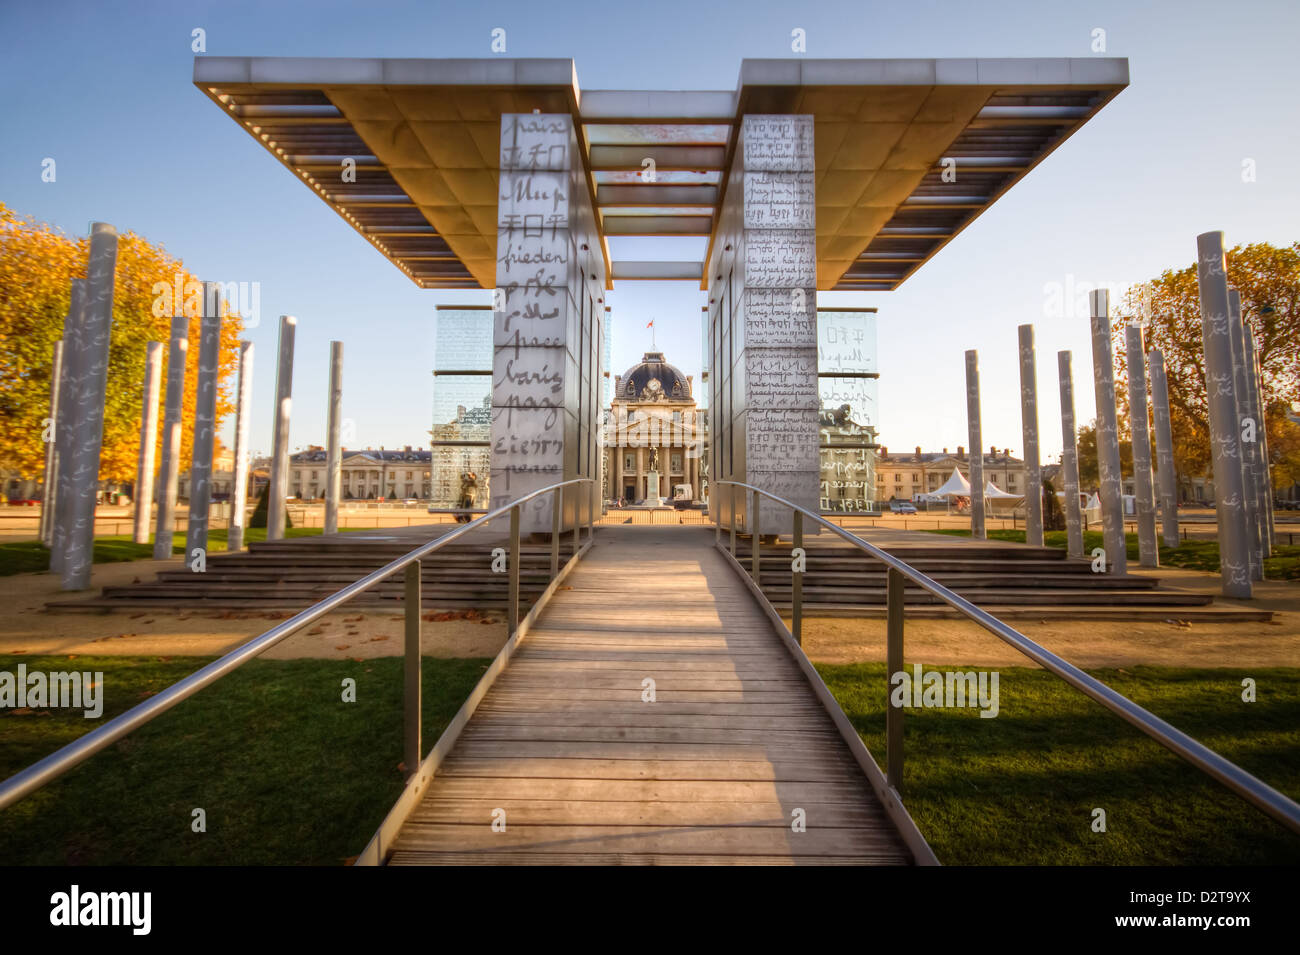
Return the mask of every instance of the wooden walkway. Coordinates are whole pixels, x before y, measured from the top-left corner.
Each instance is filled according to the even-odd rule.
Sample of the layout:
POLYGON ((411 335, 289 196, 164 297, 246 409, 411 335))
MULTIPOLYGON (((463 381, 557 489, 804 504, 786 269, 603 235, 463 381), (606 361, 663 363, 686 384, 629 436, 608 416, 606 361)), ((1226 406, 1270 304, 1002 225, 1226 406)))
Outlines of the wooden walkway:
POLYGON ((908 864, 911 854, 827 712, 756 600, 703 531, 601 528, 594 546, 572 571, 485 697, 393 842, 390 864, 728 864, 908 864), (795 810, 802 810, 807 831, 794 831, 795 810), (654 681, 655 702, 644 702, 648 678, 654 681))

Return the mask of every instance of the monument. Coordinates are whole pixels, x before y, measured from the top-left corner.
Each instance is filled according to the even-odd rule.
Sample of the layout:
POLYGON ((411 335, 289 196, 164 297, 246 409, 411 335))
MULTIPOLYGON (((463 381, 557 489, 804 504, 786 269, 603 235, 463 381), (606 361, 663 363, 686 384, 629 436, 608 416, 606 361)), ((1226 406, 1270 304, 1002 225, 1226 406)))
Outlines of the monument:
MULTIPOLYGON (((489 433, 491 507, 556 482, 590 477, 589 489, 566 491, 560 523, 567 529, 595 513, 607 464, 600 448, 608 291, 623 280, 690 280, 706 292, 705 350, 708 459, 697 462, 696 480, 745 482, 813 510, 821 501, 820 423, 825 410, 818 386, 817 291, 895 289, 1127 86, 1127 60, 1103 57, 1048 59, 745 59, 735 90, 581 90, 570 59, 355 59, 202 56, 194 61, 194 84, 416 284, 426 289, 480 289, 492 293, 493 343, 489 433), (609 239, 636 236, 701 237, 704 254, 687 261, 613 261, 609 239), (353 161, 356 181, 339 181, 339 162, 353 161)), ((751 524, 750 502, 714 486, 708 494, 712 519, 751 524)), ((523 530, 550 531, 550 499, 530 503, 523 530)), ((790 531, 790 510, 767 503, 761 518, 763 532, 790 531)), ((659 497, 667 482, 659 460, 659 497)))

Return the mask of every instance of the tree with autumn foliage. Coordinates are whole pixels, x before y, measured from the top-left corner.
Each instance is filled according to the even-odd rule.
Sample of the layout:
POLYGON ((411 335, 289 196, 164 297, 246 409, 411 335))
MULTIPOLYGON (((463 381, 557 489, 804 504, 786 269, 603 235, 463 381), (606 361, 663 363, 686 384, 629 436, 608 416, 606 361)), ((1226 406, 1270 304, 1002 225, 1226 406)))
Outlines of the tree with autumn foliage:
MULTIPOLYGON (((0 468, 33 478, 43 473, 44 459, 43 422, 48 416, 54 342, 61 339, 70 301, 72 278, 84 277, 89 251, 89 237, 72 238, 17 214, 0 202, 0 468)), ((185 270, 182 262, 133 232, 119 235, 114 291, 103 439, 99 476, 100 482, 127 483, 135 481, 141 419, 147 342, 170 340, 170 310, 157 308, 159 282, 172 289, 179 274, 185 287, 198 280, 185 270)), ((243 320, 227 309, 222 329, 216 414, 218 423, 234 410, 233 394, 243 320)), ((182 424, 181 472, 190 466, 196 398, 200 324, 198 308, 185 307, 190 323, 182 424)), ((164 348, 163 394, 170 348, 164 348)), ((162 431, 159 427, 157 453, 161 453, 162 431)))
MULTIPOLYGON (((1146 349, 1159 348, 1164 354, 1168 382, 1172 434, 1177 472, 1184 485, 1190 476, 1209 474, 1211 466, 1207 396, 1197 270, 1195 263, 1179 270, 1167 270, 1158 277, 1130 288, 1112 325, 1112 345, 1117 363, 1116 393, 1122 437, 1129 434, 1125 326, 1134 323, 1144 326, 1146 349)), ((1291 487, 1300 475, 1300 427, 1288 419, 1288 411, 1300 401, 1300 241, 1284 248, 1262 243, 1235 246, 1226 255, 1228 285, 1240 293, 1244 320, 1253 333, 1260 364, 1273 487, 1291 487)))

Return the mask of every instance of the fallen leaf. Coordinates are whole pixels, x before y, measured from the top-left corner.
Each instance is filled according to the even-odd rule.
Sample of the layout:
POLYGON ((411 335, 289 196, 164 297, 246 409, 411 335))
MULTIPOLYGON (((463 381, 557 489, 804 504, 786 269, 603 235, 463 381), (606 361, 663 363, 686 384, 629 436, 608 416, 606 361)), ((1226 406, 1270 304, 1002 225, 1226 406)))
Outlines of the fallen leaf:
POLYGON ((336 650, 341 651, 348 649, 351 646, 348 644, 343 644, 335 647, 336 650))
POLYGON ((390 638, 387 636, 377 636, 372 638, 371 638, 369 642, 376 642, 388 640, 390 638))

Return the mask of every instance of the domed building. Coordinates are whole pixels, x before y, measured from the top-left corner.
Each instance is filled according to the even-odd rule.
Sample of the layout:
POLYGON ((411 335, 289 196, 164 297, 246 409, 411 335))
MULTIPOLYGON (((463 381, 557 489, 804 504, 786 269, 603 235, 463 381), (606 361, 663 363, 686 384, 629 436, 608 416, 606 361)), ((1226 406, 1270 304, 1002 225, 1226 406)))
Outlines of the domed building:
POLYGON ((700 501, 704 477, 701 468, 704 453, 705 417, 696 407, 692 378, 667 362, 662 351, 645 352, 642 360, 615 379, 605 438, 606 498, 627 503, 644 503, 649 493, 649 475, 652 470, 659 474, 659 496, 669 500, 700 501))

